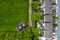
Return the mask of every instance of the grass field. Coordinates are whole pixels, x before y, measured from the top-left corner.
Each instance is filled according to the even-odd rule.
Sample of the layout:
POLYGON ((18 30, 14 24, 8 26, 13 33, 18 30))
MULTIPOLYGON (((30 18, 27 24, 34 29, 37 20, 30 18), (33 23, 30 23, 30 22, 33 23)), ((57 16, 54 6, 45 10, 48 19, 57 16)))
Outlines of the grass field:
POLYGON ((34 33, 34 40, 37 40, 39 29, 35 28, 31 29, 30 27, 26 27, 26 28, 19 32, 16 31, 16 25, 20 22, 22 21, 28 23, 28 10, 29 4, 29 0, 0 0, 0 40, 32 40, 32 37, 34 33), (33 34, 31 33, 33 32, 33 34), (32 32, 31 31, 32 29, 32 32))
POLYGON ((28 23, 28 0, 0 0, 0 31, 16 31, 16 26, 20 21, 24 21, 24 22, 28 23))

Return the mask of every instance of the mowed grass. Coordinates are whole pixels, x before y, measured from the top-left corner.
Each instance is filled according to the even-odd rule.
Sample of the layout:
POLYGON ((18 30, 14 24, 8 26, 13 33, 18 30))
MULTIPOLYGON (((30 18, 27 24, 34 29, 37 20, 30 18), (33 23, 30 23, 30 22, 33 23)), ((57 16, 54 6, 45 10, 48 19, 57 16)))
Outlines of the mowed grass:
POLYGON ((28 0, 0 0, 0 31, 16 31, 16 26, 19 22, 23 21, 27 23, 28 23, 28 0))

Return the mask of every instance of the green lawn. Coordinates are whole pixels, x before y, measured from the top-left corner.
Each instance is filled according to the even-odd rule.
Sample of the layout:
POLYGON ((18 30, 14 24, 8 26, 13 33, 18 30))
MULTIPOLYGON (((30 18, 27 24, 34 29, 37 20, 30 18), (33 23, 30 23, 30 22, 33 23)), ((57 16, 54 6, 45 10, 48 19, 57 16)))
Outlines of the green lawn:
POLYGON ((39 30, 38 28, 33 28, 31 29, 30 27, 26 27, 26 28, 19 32, 16 32, 16 26, 19 22, 23 21, 27 23, 28 23, 28 10, 29 4, 29 0, 0 0, 0 40, 32 40, 32 33, 33 31, 34 36, 34 40, 37 40, 38 36, 39 30), (31 31, 32 29, 32 32, 31 31))
POLYGON ((26 21, 24 22, 28 23, 28 0, 0 0, 0 31, 16 31, 16 25, 21 21, 26 21))

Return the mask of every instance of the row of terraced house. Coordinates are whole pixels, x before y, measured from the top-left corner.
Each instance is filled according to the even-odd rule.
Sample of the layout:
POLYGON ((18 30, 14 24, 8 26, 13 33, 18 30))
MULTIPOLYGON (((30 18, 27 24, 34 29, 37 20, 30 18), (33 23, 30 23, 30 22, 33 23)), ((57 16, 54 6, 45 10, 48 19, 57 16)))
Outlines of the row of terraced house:
MULTIPOLYGON (((58 7, 57 3, 58 5, 57 0, 37 0, 36 1, 39 1, 38 8, 42 9, 43 11, 44 12, 41 12, 41 14, 44 18, 45 19, 41 20, 40 19, 42 26, 41 25, 39 26, 39 22, 37 23, 37 27, 39 27, 43 37, 44 37, 48 38, 46 39, 49 40, 49 38, 53 37, 55 33, 56 35, 57 33, 56 32, 58 27, 56 26, 60 26, 58 24, 60 23, 57 23, 57 19, 59 21, 58 19, 59 15, 57 18, 58 11, 57 7, 58 7), (56 9, 57 9, 57 10, 56 11, 56 9)), ((32 8, 33 5, 32 4, 33 1, 35 1, 35 0, 30 0, 29 1, 29 24, 32 28, 33 24, 33 23, 31 19, 31 16, 33 12, 31 11, 33 11, 32 8)), ((59 7, 60 7, 60 6, 59 5, 59 7)), ((59 31, 59 33, 60 33, 60 32, 59 31)))

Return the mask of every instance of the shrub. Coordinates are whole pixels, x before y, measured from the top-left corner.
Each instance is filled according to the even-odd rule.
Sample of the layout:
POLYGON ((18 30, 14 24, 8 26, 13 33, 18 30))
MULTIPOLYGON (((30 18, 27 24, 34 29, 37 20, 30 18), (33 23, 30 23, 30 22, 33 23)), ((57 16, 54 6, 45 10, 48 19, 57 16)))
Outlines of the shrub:
POLYGON ((56 5, 56 2, 53 2, 52 5, 56 5))
POLYGON ((54 28, 58 26, 56 23, 51 25, 53 26, 52 27, 54 28))

